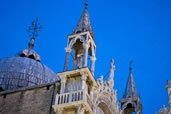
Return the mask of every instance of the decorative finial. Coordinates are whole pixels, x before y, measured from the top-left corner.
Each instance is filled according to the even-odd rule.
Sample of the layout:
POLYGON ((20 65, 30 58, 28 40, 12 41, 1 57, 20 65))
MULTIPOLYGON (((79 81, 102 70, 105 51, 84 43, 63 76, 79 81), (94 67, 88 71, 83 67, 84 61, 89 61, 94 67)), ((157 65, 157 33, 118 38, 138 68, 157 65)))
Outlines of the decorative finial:
POLYGON ((167 80, 167 85, 171 85, 171 80, 167 80))
POLYGON ((114 68, 114 59, 112 58, 111 60, 110 67, 113 68, 114 68))
POLYGON ((85 8, 88 8, 88 0, 86 0, 85 3, 85 8))
POLYGON ((37 36, 38 38, 38 32, 39 32, 43 29, 42 25, 38 22, 38 18, 36 18, 36 19, 32 21, 32 25, 28 27, 27 31, 28 31, 30 39, 31 39, 28 45, 30 50, 31 49, 34 47, 34 41, 37 36))
POLYGON ((111 64, 114 64, 114 59, 112 57, 111 62, 111 64))
POLYGON ((131 59, 130 63, 129 70, 132 71, 132 65, 133 61, 131 59))

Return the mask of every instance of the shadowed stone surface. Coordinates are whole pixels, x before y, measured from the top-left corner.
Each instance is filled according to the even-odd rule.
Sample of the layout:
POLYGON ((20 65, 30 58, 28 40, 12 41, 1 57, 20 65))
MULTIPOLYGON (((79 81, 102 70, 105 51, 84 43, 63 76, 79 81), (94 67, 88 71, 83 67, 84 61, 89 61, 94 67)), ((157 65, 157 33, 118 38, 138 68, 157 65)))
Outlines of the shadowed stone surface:
POLYGON ((0 114, 54 114, 53 112, 52 105, 55 99, 55 96, 54 96, 58 90, 59 89, 55 87, 57 86, 53 83, 54 84, 48 84, 39 86, 35 86, 30 88, 25 88, 11 91, 1 92, 0 95, 0 114))

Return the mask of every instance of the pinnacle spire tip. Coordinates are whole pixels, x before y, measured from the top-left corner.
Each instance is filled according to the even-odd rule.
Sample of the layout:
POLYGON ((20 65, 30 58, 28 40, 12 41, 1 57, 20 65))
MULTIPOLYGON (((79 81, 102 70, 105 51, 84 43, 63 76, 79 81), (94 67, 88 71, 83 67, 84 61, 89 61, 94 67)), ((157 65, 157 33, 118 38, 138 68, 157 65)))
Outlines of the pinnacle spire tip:
POLYGON ((114 63, 114 59, 112 57, 111 62, 113 65, 114 63))
POLYGON ((87 7, 88 9, 88 0, 86 0, 84 4, 86 9, 87 7))
POLYGON ((130 62, 129 70, 132 71, 132 67, 133 61, 132 59, 130 62))

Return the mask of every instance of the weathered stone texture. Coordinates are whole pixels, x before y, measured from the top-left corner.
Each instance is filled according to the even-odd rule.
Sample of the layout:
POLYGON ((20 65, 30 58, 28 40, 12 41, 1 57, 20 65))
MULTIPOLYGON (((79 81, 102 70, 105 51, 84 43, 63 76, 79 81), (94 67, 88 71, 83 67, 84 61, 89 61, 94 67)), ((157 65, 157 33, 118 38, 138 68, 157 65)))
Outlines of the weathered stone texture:
POLYGON ((52 99, 54 103, 54 101, 55 97, 53 96, 56 90, 54 84, 52 85, 39 87, 35 87, 35 88, 18 91, 11 92, 0 94, 0 114, 52 114, 53 112, 53 110, 51 106, 52 99), (54 97, 53 99, 51 98, 54 97))

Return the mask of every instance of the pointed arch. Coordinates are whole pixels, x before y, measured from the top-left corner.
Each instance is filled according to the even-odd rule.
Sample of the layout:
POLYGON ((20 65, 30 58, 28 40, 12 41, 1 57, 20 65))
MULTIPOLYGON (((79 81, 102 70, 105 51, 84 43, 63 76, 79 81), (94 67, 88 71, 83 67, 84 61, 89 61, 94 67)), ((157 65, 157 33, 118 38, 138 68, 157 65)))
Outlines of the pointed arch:
POLYGON ((96 112, 98 112, 99 108, 101 110, 103 114, 113 114, 112 111, 111 107, 112 109, 111 105, 112 107, 112 103, 110 99, 108 98, 112 97, 106 92, 103 92, 101 93, 97 96, 96 100, 95 104, 96 102, 96 112))
POLYGON ((75 37, 77 38, 72 39, 69 43, 68 47, 69 47, 71 50, 74 44, 75 44, 78 39, 82 42, 83 42, 84 44, 85 40, 83 37, 79 36, 75 37))

